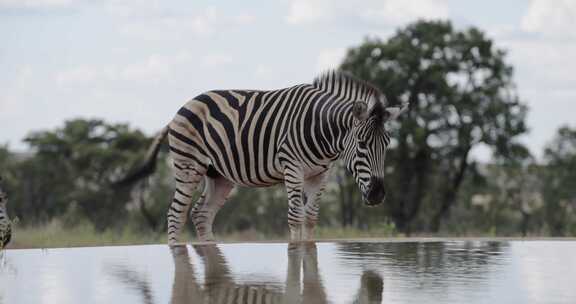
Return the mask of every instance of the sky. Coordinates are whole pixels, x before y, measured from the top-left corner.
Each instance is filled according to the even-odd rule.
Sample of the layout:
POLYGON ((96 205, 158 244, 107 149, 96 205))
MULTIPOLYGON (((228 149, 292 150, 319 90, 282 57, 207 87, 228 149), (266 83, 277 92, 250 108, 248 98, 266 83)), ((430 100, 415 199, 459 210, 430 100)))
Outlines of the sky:
MULTIPOLYGON (((309 82, 321 71, 338 66, 348 48, 360 45, 366 37, 388 38, 399 28, 418 19, 450 19, 458 30, 475 25, 495 41, 497 47, 508 50, 508 60, 515 68, 515 80, 520 98, 530 107, 527 122, 530 132, 521 139, 538 158, 561 125, 575 126, 576 91, 576 0, 495 1, 419 0, 294 0, 264 1, 54 0, 0 0, 0 142, 17 151, 26 151, 28 147, 22 140, 29 132, 57 128, 66 120, 77 118, 100 118, 112 123, 127 123, 151 135, 170 121, 180 106, 189 99, 209 89, 271 89, 309 82)), ((480 160, 489 158, 488 150, 481 147, 472 155, 480 160)))

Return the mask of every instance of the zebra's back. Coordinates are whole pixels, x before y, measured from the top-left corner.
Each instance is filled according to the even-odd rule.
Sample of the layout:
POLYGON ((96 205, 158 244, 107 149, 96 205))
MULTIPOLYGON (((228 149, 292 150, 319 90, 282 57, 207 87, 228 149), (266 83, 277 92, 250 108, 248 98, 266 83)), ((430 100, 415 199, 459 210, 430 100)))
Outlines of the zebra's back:
POLYGON ((212 167, 220 174, 234 183, 247 186, 270 186, 283 181, 283 174, 278 157, 278 151, 284 140, 297 107, 302 107, 302 102, 294 102, 301 99, 304 93, 314 89, 309 85, 300 85, 290 88, 271 91, 225 90, 217 90, 204 93, 187 102, 178 112, 170 124, 170 144, 173 155, 184 160, 189 159, 212 167))

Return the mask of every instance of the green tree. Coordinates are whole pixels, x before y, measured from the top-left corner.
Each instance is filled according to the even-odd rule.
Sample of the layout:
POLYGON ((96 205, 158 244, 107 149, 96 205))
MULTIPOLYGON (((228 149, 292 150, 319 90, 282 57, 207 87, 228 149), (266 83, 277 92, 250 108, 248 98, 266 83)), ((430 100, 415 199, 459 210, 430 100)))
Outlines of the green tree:
POLYGON ((507 157, 528 152, 515 139, 526 131, 525 120, 526 106, 519 101, 512 79, 513 68, 505 62, 506 52, 500 49, 480 30, 472 27, 461 31, 454 29, 450 22, 440 21, 419 21, 399 30, 389 40, 368 39, 359 46, 349 50, 341 68, 378 86, 386 95, 391 105, 406 101, 410 102, 410 110, 393 130, 398 130, 387 161, 391 173, 387 177, 389 197, 386 203, 387 214, 392 218, 399 230, 410 233, 414 221, 427 202, 426 217, 430 219, 427 228, 432 231, 438 231, 442 220, 448 216, 450 208, 456 203, 458 191, 470 167, 470 151, 480 143, 491 147, 497 156, 507 157))
POLYGON ((61 215, 73 206, 77 206, 82 215, 91 220, 97 228, 103 229, 122 220, 126 210, 126 205, 130 200, 130 188, 118 190, 110 188, 109 184, 123 174, 133 162, 145 153, 149 140, 139 131, 130 129, 126 124, 108 124, 101 120, 91 120, 78 119, 65 122, 64 127, 51 131, 34 132, 25 139, 32 149, 34 155, 21 164, 18 179, 23 184, 20 216, 26 221, 47 220, 57 215, 61 215))
POLYGON ((576 228, 572 219, 576 216, 576 129, 572 129, 568 127, 563 127, 558 130, 557 134, 553 140, 546 148, 544 152, 545 166, 545 170, 543 174, 544 188, 543 192, 545 204, 545 218, 549 231, 552 236, 559 236, 576 233, 576 228))

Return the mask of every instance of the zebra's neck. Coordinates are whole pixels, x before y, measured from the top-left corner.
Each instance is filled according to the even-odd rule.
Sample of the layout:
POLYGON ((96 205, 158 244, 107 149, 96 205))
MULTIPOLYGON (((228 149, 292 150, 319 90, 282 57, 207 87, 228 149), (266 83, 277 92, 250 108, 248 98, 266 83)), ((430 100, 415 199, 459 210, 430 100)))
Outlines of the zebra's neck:
POLYGON ((328 71, 316 78, 313 82, 313 86, 326 93, 343 102, 358 101, 368 101, 371 96, 376 95, 379 91, 376 87, 347 73, 339 71, 328 71))
POLYGON ((310 141, 309 144, 314 145, 321 155, 321 158, 331 160, 338 158, 345 148, 348 135, 352 130, 354 122, 352 112, 353 101, 339 98, 320 90, 314 89, 315 93, 309 95, 309 101, 312 104, 310 113, 304 120, 303 124, 307 130, 312 132, 310 135, 314 142, 310 141))
POLYGON ((349 135, 353 128, 352 107, 353 103, 359 101, 368 103, 372 97, 380 95, 379 91, 376 87, 345 72, 334 70, 325 72, 314 80, 313 86, 326 94, 331 102, 335 103, 334 107, 335 111, 330 124, 336 126, 337 134, 333 138, 337 146, 338 154, 342 153, 349 143, 349 135))

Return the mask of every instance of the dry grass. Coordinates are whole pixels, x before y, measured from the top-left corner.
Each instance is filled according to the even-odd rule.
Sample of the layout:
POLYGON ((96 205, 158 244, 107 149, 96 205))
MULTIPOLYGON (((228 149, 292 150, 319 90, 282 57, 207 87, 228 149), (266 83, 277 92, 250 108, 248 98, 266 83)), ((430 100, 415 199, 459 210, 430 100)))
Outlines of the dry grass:
MULTIPOLYGON (((127 228, 122 230, 107 230, 99 233, 90 223, 83 223, 71 228, 66 227, 59 221, 55 220, 44 226, 36 227, 14 227, 12 241, 7 247, 8 249, 39 248, 83 247, 96 246, 130 245, 153 244, 166 244, 166 232, 150 233, 127 228)), ((362 230, 351 228, 327 228, 319 227, 316 232, 316 239, 351 239, 374 238, 384 238, 396 236, 394 232, 388 227, 378 227, 368 230, 362 230)), ((274 235, 251 230, 216 235, 219 242, 249 242, 284 241, 288 240, 288 235, 274 235)), ((195 236, 187 232, 182 235, 181 240, 189 242, 196 240, 195 236)))
POLYGON ((121 231, 109 230, 102 232, 96 231, 92 225, 87 224, 83 224, 70 228, 66 228, 58 221, 53 221, 47 225, 40 227, 17 227, 13 229, 12 242, 8 244, 7 249, 28 248, 47 248, 70 247, 102 246, 117 245, 151 244, 163 242, 164 236, 160 234, 144 234, 126 229, 121 231))
MULTIPOLYGON (((72 228, 64 227, 60 221, 56 220, 47 225, 39 227, 25 227, 13 226, 12 242, 5 249, 79 247, 152 244, 166 244, 165 232, 150 233, 128 228, 121 230, 107 230, 103 232, 99 232, 89 223, 80 224, 72 228)), ((415 235, 409 238, 397 233, 391 225, 384 225, 364 230, 352 228, 317 227, 315 241, 385 241, 389 242, 398 241, 415 241, 419 242, 427 241, 464 240, 527 240, 550 239, 532 236, 527 238, 515 237, 500 238, 485 234, 469 235, 444 235, 440 237, 433 235, 415 235)), ((264 233, 253 230, 216 235, 218 241, 227 243, 244 242, 284 242, 288 240, 288 235, 276 235, 264 233)), ((181 240, 188 243, 197 241, 194 235, 186 232, 182 235, 181 240)), ((574 238, 561 238, 557 240, 574 240, 574 238)))

